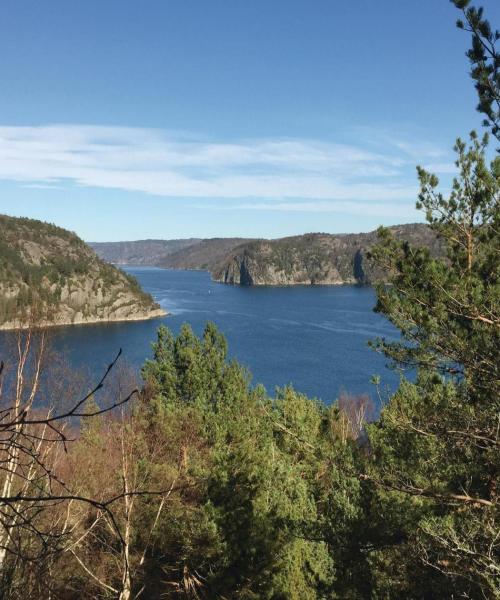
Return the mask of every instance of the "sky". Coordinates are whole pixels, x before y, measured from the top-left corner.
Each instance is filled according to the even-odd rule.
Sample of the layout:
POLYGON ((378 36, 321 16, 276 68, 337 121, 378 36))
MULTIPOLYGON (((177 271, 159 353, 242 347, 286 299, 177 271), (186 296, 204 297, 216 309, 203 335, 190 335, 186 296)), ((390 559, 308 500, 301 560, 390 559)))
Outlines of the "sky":
MULTIPOLYGON (((70 229, 88 241, 113 241, 151 238, 218 237, 278 237, 314 231, 353 232, 374 230, 377 226, 423 220, 414 207, 418 189, 415 167, 418 163, 438 174, 446 191, 454 172, 453 141, 482 125, 466 56, 470 37, 454 27, 458 12, 448 0, 169 0, 87 0, 83 2, 20 0, 3 5, 0 37, 0 213, 42 219, 70 229)), ((500 1, 481 1, 492 26, 500 25, 500 1)))

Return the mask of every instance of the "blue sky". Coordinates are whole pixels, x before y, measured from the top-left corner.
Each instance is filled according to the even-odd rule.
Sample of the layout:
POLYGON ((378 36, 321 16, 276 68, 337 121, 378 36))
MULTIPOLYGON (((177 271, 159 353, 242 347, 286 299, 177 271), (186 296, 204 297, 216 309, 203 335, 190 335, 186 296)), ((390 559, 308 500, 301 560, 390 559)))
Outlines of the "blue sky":
MULTIPOLYGON (((422 164, 437 172, 446 188, 453 172, 453 142, 481 123, 464 53, 469 43, 468 36, 454 27, 457 11, 447 0, 251 0, 114 0, 81 2, 20 0, 4 5, 0 27, 0 212, 52 221, 92 241, 151 238, 238 236, 276 237, 310 231, 367 231, 379 225, 414 221, 420 218, 413 208, 417 192, 415 164, 422 164)), ((500 1, 482 1, 492 25, 500 25, 500 1)))

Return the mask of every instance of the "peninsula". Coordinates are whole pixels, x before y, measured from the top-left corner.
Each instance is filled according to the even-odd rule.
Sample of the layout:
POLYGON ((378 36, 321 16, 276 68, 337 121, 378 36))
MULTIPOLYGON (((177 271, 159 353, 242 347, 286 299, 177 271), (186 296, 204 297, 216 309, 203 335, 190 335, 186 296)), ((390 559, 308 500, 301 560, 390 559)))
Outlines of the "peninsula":
POLYGON ((73 233, 54 225, 36 220, 0 215, 0 329, 14 329, 26 327, 31 323, 44 326, 142 320, 160 317, 166 313, 140 286, 134 278, 99 258, 93 250, 73 233))

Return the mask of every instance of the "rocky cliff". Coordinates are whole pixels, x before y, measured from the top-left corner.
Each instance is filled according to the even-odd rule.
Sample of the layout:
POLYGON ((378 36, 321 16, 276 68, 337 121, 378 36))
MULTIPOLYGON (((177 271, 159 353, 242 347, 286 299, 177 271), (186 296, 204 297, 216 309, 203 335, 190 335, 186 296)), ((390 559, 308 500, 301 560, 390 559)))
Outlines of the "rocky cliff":
MULTIPOLYGON (((242 285, 299 285, 370 284, 382 278, 383 274, 375 268, 367 258, 368 250, 378 241, 376 232, 357 234, 327 234, 317 233, 274 240, 253 241, 239 246, 211 273, 217 282, 242 285)), ((434 234, 426 225, 411 224, 391 227, 395 237, 408 241, 413 245, 429 247, 433 255, 441 252, 439 242, 434 234)))
POLYGON ((11 329, 25 326, 31 321, 36 320, 37 324, 56 325, 149 319, 166 314, 153 300, 150 295, 143 292, 136 280, 120 270, 104 262, 76 235, 53 225, 34 220, 0 215, 0 329, 11 329))

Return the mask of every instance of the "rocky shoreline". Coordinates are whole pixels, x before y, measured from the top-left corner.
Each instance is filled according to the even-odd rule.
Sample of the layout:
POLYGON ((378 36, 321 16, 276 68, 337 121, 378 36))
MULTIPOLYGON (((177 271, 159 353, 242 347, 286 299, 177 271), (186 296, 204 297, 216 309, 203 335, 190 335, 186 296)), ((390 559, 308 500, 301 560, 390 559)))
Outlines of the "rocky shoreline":
MULTIPOLYGON (((73 320, 69 319, 60 319, 56 318, 52 320, 46 320, 36 323, 36 328, 48 328, 70 326, 77 325, 86 326, 84 325, 100 324, 105 325, 113 323, 136 322, 157 319, 171 314, 161 308, 150 311, 148 314, 123 316, 115 315, 111 315, 105 318, 85 317, 78 318, 73 320)), ((24 330, 29 328, 32 324, 17 319, 0 324, 0 331, 9 331, 24 330)))

